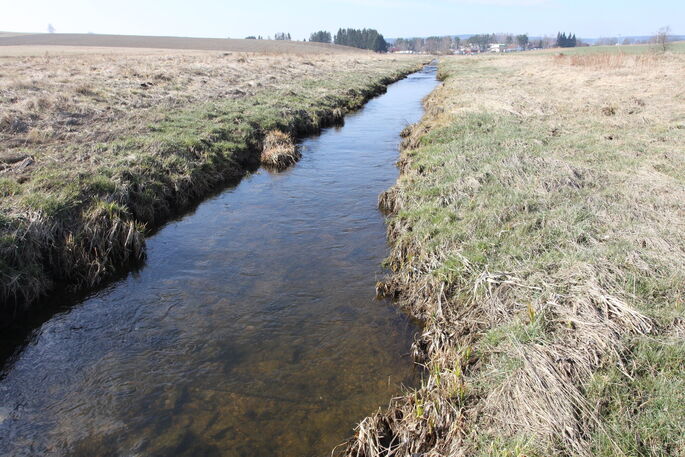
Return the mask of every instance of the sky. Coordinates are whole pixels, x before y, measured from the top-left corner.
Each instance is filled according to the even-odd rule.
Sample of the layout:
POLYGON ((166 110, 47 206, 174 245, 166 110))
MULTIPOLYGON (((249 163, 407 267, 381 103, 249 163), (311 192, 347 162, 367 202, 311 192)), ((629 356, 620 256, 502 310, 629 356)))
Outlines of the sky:
POLYGON ((661 26, 669 26, 674 34, 685 34, 685 0, 338 0, 32 0, 0 0, 0 31, 29 32, 46 32, 50 23, 58 33, 85 33, 235 38, 251 35, 273 36, 276 32, 289 32, 294 39, 301 39, 318 30, 336 31, 339 27, 376 28, 387 38, 485 33, 527 33, 532 36, 555 36, 558 31, 574 33, 579 37, 592 38, 608 36, 653 35, 661 26))

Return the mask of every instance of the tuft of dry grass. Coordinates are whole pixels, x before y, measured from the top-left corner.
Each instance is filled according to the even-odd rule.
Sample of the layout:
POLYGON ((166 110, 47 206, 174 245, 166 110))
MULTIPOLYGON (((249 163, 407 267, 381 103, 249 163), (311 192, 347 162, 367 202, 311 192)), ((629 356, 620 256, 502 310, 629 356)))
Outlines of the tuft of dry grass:
POLYGON ((301 154, 298 150, 291 136, 279 130, 274 130, 267 133, 265 137, 263 147, 260 158, 262 165, 279 170, 287 168, 295 163, 301 158, 301 154))

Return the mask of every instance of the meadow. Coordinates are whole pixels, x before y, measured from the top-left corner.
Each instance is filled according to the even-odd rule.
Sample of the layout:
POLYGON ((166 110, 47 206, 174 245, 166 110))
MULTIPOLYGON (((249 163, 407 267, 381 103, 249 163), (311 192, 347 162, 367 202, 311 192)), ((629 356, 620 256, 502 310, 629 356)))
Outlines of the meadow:
POLYGON ((80 53, 87 52, 105 52, 109 49, 119 52, 129 52, 136 49, 152 49, 163 50, 166 54, 172 50, 196 50, 249 53, 296 54, 310 55, 315 54, 335 54, 366 53, 360 49, 323 43, 305 42, 285 40, 254 40, 222 38, 161 37, 157 36, 115 35, 87 34, 27 34, 0 32, 0 47, 11 48, 21 48, 35 52, 51 53, 60 52, 60 48, 66 49, 75 47, 80 48, 80 53))
MULTIPOLYGON (((612 46, 608 45, 602 46, 592 46, 569 48, 561 49, 559 48, 535 51, 537 53, 560 53, 568 55, 608 54, 633 54, 642 55, 651 53, 654 54, 659 54, 664 51, 657 44, 636 44, 634 45, 628 45, 612 46)), ((669 53, 685 53, 685 42, 679 42, 672 42, 667 45, 669 53)))
POLYGON ((388 236, 393 250, 386 263, 393 273, 377 285, 380 293, 396 298, 403 308, 426 324, 414 347, 414 356, 426 369, 421 385, 391 403, 388 409, 362 421, 344 453, 350 456, 596 456, 685 456, 685 252, 685 79, 685 54, 573 52, 555 53, 523 53, 517 55, 443 58, 439 74, 445 83, 426 100, 427 115, 420 123, 406 130, 398 183, 381 197, 380 204, 389 214, 388 236))
POLYGON ((292 146, 298 137, 318 132, 322 127, 342 122, 344 114, 359 107, 389 84, 419 67, 420 58, 397 58, 360 52, 322 54, 316 45, 310 54, 276 53, 246 53, 180 50, 10 46, 0 46, 0 293, 4 324, 55 288, 81 289, 95 286, 120 269, 145 258, 145 234, 220 186, 233 182, 258 166, 267 136, 280 138, 277 150, 293 155, 294 159, 275 163, 290 163, 298 157, 292 146))

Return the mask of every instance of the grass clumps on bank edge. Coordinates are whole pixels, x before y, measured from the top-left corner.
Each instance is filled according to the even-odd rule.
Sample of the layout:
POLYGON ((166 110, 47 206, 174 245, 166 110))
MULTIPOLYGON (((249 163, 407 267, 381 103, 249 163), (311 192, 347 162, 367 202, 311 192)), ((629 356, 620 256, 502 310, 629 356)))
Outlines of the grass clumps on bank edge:
POLYGON ((264 144, 260 159, 263 166, 278 170, 282 170, 294 164, 301 158, 301 154, 298 150, 290 135, 284 133, 278 130, 275 130, 268 133, 264 140, 264 144))
POLYGON ((388 235, 393 249, 386 263, 393 272, 378 290, 395 298, 409 312, 426 323, 414 346, 414 356, 426 369, 419 388, 392 401, 388 409, 362 421, 343 454, 350 456, 582 456, 685 455, 685 403, 683 399, 685 352, 685 230, 683 206, 685 199, 685 117, 681 74, 685 61, 682 55, 660 55, 649 68, 570 66, 549 55, 449 59, 442 61, 440 74, 445 83, 427 99, 425 119, 405 133, 399 183, 380 197, 380 206, 390 213, 388 235))
MULTIPOLYGON (((56 286, 83 288, 95 286, 118 270, 145 257, 145 233, 225 183, 234 181, 258 165, 267 133, 277 131, 290 138, 316 133, 323 127, 339 123, 345 113, 359 108, 370 98, 384 91, 386 86, 421 67, 418 59, 357 61, 347 72, 333 71, 324 77, 304 78, 293 83, 260 90, 249 96, 222 98, 165 112, 140 111, 139 117, 150 121, 149 126, 128 136, 117 133, 99 143, 56 144, 52 150, 39 143, 32 152, 29 145, 22 151, 31 162, 27 167, 4 167, 0 188, 3 195, 0 206, 0 324, 8 324, 56 286)), ((1 140, 11 142, 13 133, 4 132, 1 140)))

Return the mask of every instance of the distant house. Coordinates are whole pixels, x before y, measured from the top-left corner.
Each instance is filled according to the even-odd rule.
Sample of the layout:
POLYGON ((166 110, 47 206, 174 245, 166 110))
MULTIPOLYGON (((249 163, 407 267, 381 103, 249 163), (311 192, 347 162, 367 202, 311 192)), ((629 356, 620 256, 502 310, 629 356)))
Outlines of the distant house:
POLYGON ((463 46, 458 47, 460 48, 453 50, 454 54, 463 55, 468 55, 479 54, 481 51, 479 47, 475 44, 469 43, 470 44, 463 46))
POLYGON ((504 44, 495 43, 490 45, 489 52, 500 53, 505 51, 507 47, 505 44, 504 44))

